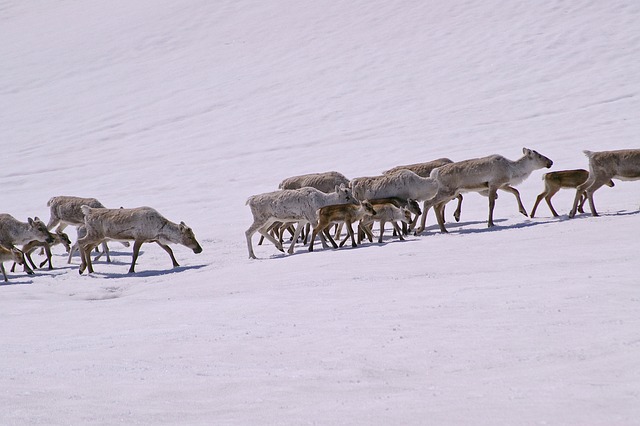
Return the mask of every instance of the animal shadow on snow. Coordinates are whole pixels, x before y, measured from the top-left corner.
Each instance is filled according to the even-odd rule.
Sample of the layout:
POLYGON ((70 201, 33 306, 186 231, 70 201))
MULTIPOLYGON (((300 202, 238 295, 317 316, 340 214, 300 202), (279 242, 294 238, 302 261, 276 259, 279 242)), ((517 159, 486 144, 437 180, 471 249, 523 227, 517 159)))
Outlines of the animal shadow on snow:
MULTIPOLYGON (((455 234, 477 234, 502 231, 516 229, 522 229, 542 225, 559 222, 558 218, 551 217, 541 220, 538 218, 530 219, 524 219, 526 221, 506 226, 502 226, 486 227, 487 220, 479 221, 461 222, 453 224, 448 222, 446 225, 450 233, 455 234), (464 226, 468 226, 471 225, 484 225, 484 227, 467 229, 455 229, 464 226)), ((439 234, 439 227, 436 225, 425 229, 439 234)), ((508 219, 494 219, 494 223, 506 222, 508 219)))
POLYGON ((5 282, 0 275, 0 287, 5 286, 20 285, 24 285, 33 284, 33 280, 28 279, 26 280, 20 279, 19 274, 13 275, 11 274, 7 274, 9 279, 8 282, 5 282), (17 278, 16 279, 16 275, 19 277, 17 278))
MULTIPOLYGON (((640 210, 631 211, 627 210, 621 210, 616 212, 604 212, 606 213, 600 212, 598 213, 600 217, 612 217, 629 216, 640 215, 640 210)), ((585 210, 585 213, 578 213, 573 219, 569 219, 568 214, 561 215, 558 219, 557 217, 556 220, 564 221, 568 220, 583 219, 594 218, 588 210, 585 210)))
MULTIPOLYGON (((126 271, 119 273, 110 273, 95 271, 87 276, 105 279, 140 278, 144 278, 176 274, 188 270, 199 270, 209 265, 205 264, 202 264, 186 266, 180 266, 175 268, 169 267, 168 269, 154 270, 144 270, 142 266, 137 263, 136 266, 136 273, 130 274, 126 271)), ((127 266, 131 264, 128 262, 127 266)))
MULTIPOLYGON (((455 233, 465 233, 469 231, 481 231, 483 232, 490 231, 493 229, 504 229, 504 227, 496 226, 494 228, 490 228, 486 227, 487 220, 478 220, 476 221, 466 221, 462 222, 446 221, 445 226, 449 232, 455 231, 455 233), (473 226, 476 225, 483 225, 487 228, 481 229, 458 229, 467 226, 473 226)), ((422 236, 432 234, 441 234, 440 229, 438 224, 434 222, 434 224, 427 226, 421 235, 422 236)), ((499 223, 507 221, 507 219, 494 219, 494 223, 499 223)))
POLYGON ((308 245, 304 245, 300 244, 296 245, 293 254, 288 254, 285 249, 285 253, 280 253, 272 254, 268 259, 285 259, 293 256, 309 254, 312 255, 317 252, 333 252, 340 251, 364 249, 368 247, 383 247, 389 244, 402 243, 410 243, 418 240, 410 236, 405 236, 405 240, 403 241, 394 236, 389 235, 385 237, 382 243, 378 243, 376 238, 372 243, 367 240, 360 243, 355 247, 352 247, 350 242, 348 242, 342 247, 334 248, 330 246, 327 248, 323 248, 320 243, 316 241, 313 252, 309 252, 308 245))

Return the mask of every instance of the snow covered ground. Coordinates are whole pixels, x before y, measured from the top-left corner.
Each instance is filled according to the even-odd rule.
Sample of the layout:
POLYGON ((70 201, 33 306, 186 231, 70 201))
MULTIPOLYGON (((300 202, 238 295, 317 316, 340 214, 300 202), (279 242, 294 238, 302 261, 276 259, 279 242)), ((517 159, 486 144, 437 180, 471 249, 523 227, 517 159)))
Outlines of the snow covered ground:
MULTIPOLYGON (((476 194, 466 196, 460 224, 448 216, 449 235, 438 233, 431 213, 425 235, 358 247, 281 255, 272 245, 254 246, 259 260, 248 260, 244 232, 253 220, 245 201, 249 195, 275 190, 283 177, 333 169, 352 177, 377 174, 390 167, 447 156, 455 161, 497 153, 516 160, 525 146, 554 159, 553 171, 588 166, 582 150, 640 148, 640 4, 634 1, 554 0, 543 2, 475 0, 389 2, 375 0, 265 1, 239 0, 39 1, 0 0, 0 141, 2 152, 0 211, 24 220, 30 215, 48 219, 47 199, 58 194, 96 197, 109 207, 152 205, 171 220, 191 225, 205 251, 197 256, 181 245, 173 249, 182 266, 173 270, 166 254, 157 245, 144 245, 135 276, 126 275, 131 250, 114 243, 115 263, 95 263, 95 275, 77 275, 78 259, 67 266, 62 248, 55 249, 54 271, 42 270, 32 277, 16 271, 0 289, 0 424, 487 424, 640 425, 640 279, 638 275, 640 183, 624 182, 599 190, 594 198, 602 216, 567 218, 574 191, 563 190, 553 198, 561 218, 553 218, 544 204, 532 220, 519 214, 511 194, 501 193, 496 205, 496 228, 486 229, 487 200, 476 194)), ((518 187, 528 211, 543 187, 539 170, 518 187)))

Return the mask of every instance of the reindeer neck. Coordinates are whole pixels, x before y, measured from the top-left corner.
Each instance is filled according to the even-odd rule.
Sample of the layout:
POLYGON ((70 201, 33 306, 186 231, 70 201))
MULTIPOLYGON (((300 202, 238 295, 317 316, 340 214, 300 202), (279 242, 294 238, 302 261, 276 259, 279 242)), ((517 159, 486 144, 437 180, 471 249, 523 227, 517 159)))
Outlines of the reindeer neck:
POLYGON ((512 164, 512 177, 520 182, 525 179, 537 168, 534 161, 530 159, 525 155, 513 163, 512 164))
POLYGON ((179 225, 172 222, 167 219, 158 231, 158 234, 161 239, 174 242, 179 240, 180 233, 179 229, 179 225))

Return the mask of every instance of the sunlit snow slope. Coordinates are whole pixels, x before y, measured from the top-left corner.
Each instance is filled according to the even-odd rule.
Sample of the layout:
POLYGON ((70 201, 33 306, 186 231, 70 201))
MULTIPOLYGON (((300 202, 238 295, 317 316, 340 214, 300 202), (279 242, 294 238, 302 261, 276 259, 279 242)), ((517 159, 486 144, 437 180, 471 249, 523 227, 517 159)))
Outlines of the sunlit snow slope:
MULTIPOLYGON (((519 159, 523 147, 537 150, 554 161, 553 170, 588 167, 582 150, 640 148, 640 3, 633 1, 377 1, 128 0, 38 1, 0 0, 0 185, 0 213, 49 220, 48 199, 59 194, 96 197, 109 207, 153 206, 171 220, 191 225, 204 249, 201 255, 177 245, 174 252, 182 266, 173 270, 164 250, 145 244, 134 275, 127 275, 131 249, 111 242, 114 263, 96 262, 94 275, 78 275, 78 257, 69 266, 62 248, 55 247, 54 270, 38 270, 33 277, 16 270, 0 288, 0 424, 518 424, 633 425, 640 420, 640 280, 638 276, 640 182, 620 182, 595 194, 601 218, 584 215, 566 219, 575 192, 566 189, 553 198, 559 219, 541 205, 534 220, 519 215, 512 194, 499 194, 493 229, 486 228, 487 199, 472 193, 465 198, 460 224, 448 216, 449 235, 439 234, 431 213, 426 234, 351 249, 307 251, 301 244, 290 257, 268 245, 253 245, 259 260, 249 260, 244 233, 253 220, 245 201, 250 195, 276 190, 283 177, 334 169, 350 177, 378 174, 393 166, 447 157, 455 161, 493 154, 519 159)), ((528 211, 543 187, 540 169, 518 187, 528 211)))

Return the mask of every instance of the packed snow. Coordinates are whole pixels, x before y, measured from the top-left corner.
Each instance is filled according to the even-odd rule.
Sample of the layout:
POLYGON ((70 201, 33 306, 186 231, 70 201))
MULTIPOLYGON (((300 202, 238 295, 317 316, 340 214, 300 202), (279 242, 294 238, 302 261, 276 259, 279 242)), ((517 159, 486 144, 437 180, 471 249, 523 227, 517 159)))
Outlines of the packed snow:
MULTIPOLYGON (((495 206, 495 228, 487 228, 488 199, 473 193, 466 195, 459 224, 447 209, 448 234, 440 233, 431 211, 425 234, 335 250, 297 246, 293 256, 252 240, 258 260, 249 260, 244 232, 253 220, 245 202, 249 196, 276 190, 281 179, 298 174, 335 170, 352 177, 377 175, 390 167, 448 157, 455 161, 495 154, 516 160, 526 146, 554 160, 553 171, 589 166, 583 152, 640 147, 640 3, 630 0, 519 1, 475 0, 389 2, 379 0, 263 1, 241 0, 39 1, 0 0, 0 141, 2 148, 0 213, 49 220, 48 199, 58 195, 95 197, 108 207, 153 206, 170 220, 191 226, 204 250, 197 255, 184 246, 173 246, 181 266, 174 269, 166 253, 155 244, 144 244, 134 274, 127 274, 132 249, 111 242, 113 263, 94 262, 95 274, 78 275, 78 256, 68 265, 63 248, 54 247, 54 270, 40 269, 30 277, 18 268, 0 288, 0 424, 439 424, 631 425, 640 423, 640 280, 638 276, 640 182, 619 182, 594 193, 600 217, 583 214, 567 219, 575 191, 562 189, 553 200, 559 219, 542 202, 533 220, 520 214, 512 194, 501 192, 495 206)), ((543 187, 541 169, 517 187, 528 211, 543 187)))

